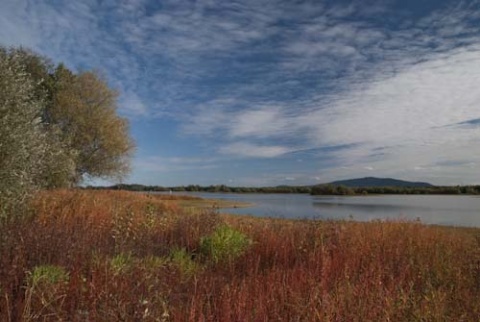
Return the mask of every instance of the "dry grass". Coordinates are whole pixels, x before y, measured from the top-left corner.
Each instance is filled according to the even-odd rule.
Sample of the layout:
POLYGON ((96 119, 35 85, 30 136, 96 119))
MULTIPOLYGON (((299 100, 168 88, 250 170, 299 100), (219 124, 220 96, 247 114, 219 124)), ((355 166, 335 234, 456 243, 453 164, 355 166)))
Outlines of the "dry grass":
POLYGON ((480 230, 427 226, 419 223, 397 222, 374 222, 370 223, 263 219, 240 216, 222 216, 213 211, 197 211, 187 210, 159 197, 119 191, 55 191, 41 194, 34 202, 32 215, 22 220, 2 224, 0 232, 0 321, 9 321, 309 321, 476 321, 480 315, 480 252, 479 244, 480 230), (253 241, 249 249, 233 261, 215 262, 199 253, 200 241, 217 227, 225 224, 236 229, 253 241))

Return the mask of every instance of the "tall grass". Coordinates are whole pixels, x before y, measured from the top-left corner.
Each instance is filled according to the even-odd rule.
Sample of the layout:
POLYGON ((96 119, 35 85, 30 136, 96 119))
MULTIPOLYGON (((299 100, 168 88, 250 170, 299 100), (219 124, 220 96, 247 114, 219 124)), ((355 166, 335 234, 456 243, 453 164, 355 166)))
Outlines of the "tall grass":
POLYGON ((370 223, 265 219, 220 215, 214 211, 187 211, 156 196, 117 191, 65 191, 41 193, 32 205, 32 214, 16 220, 2 223, 0 230, 0 321, 138 321, 408 321, 412 320, 441 321, 447 320, 474 321, 480 316, 480 230, 429 226, 414 222, 374 222, 370 223))

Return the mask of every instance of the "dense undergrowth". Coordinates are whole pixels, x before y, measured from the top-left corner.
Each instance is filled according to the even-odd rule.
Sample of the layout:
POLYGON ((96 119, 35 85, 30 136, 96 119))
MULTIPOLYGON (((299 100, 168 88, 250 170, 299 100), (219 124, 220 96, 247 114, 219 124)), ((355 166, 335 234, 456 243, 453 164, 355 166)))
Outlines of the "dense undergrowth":
POLYGON ((474 229, 428 226, 415 222, 375 222, 371 223, 267 219, 220 215, 215 210, 198 212, 183 209, 158 197, 118 191, 58 191, 41 193, 33 204, 31 214, 0 223, 0 321, 374 321, 476 321, 480 315, 480 230, 474 229))

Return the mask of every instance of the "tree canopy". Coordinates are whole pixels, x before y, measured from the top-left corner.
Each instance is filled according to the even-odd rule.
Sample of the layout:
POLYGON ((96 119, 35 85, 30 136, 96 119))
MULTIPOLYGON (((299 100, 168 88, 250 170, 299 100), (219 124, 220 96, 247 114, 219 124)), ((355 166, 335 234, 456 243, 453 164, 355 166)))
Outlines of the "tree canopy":
POLYGON ((95 72, 85 72, 74 75, 63 66, 59 66, 54 73, 52 103, 47 109, 47 121, 59 127, 62 134, 62 140, 69 143, 70 147, 76 152, 76 183, 85 176, 109 178, 116 178, 121 177, 129 172, 129 158, 134 146, 133 142, 129 135, 129 126, 127 120, 118 116, 117 111, 117 92, 109 88, 106 82, 95 72))
POLYGON ((61 64, 56 66, 48 59, 28 50, 21 48, 7 49, 0 46, 0 205, 7 205, 6 200, 23 200, 32 191, 39 188, 50 188, 71 186, 80 183, 85 177, 120 178, 129 172, 129 161, 135 145, 129 134, 128 121, 117 114, 117 94, 98 73, 91 71, 75 73, 61 64))

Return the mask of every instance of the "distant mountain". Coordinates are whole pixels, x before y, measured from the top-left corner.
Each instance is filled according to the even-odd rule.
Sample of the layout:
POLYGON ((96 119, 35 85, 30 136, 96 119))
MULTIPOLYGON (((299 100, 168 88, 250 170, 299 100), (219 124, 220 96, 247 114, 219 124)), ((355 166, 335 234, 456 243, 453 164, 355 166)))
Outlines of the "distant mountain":
POLYGON ((422 182, 413 182, 400 180, 389 178, 384 178, 367 177, 363 178, 353 179, 347 180, 335 181, 328 184, 339 186, 354 187, 434 187, 430 183, 422 182))

